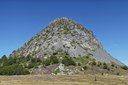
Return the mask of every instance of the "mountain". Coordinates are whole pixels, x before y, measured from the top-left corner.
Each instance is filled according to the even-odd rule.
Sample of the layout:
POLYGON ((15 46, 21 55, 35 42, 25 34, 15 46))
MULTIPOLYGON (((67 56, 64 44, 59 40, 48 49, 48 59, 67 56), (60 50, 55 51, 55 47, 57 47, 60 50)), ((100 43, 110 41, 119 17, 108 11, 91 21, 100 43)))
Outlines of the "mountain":
POLYGON ((43 59, 49 57, 55 52, 59 49, 61 49, 64 51, 68 52, 71 57, 88 56, 86 55, 90 54, 94 55, 92 57, 97 60, 95 61, 100 61, 104 62, 109 63, 113 62, 119 65, 125 65, 121 63, 121 62, 114 58, 104 50, 102 45, 101 44, 96 38, 93 33, 86 28, 82 26, 82 25, 75 22, 67 18, 59 18, 53 21, 45 28, 35 36, 33 37, 26 43, 22 47, 15 51, 13 51, 13 53, 9 56, 25 56, 30 55, 34 57, 41 58, 43 59))
POLYGON ((103 75, 104 73, 111 74, 119 75, 122 74, 127 74, 128 72, 128 67, 116 59, 106 52, 101 44, 96 38, 92 31, 91 31, 79 24, 67 18, 58 18, 50 23, 48 26, 38 33, 20 48, 12 52, 9 57, 5 57, 7 56, 5 55, 0 58, 0 75, 16 75, 37 74, 49 74, 60 75, 85 74, 92 74, 99 73, 103 75))

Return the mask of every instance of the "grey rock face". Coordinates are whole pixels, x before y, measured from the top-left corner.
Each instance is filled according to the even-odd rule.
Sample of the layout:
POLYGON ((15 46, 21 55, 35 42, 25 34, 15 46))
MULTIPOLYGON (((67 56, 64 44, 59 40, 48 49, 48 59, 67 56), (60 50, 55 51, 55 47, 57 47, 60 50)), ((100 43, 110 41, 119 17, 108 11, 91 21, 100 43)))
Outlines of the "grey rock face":
POLYGON ((54 71, 55 72, 51 74, 56 75, 73 75, 74 73, 74 71, 70 70, 65 68, 64 64, 60 64, 54 71))
POLYGON ((43 59, 44 58, 50 57, 50 55, 51 55, 59 49, 61 48, 62 49, 70 54, 70 56, 75 57, 84 56, 88 54, 89 53, 93 54, 93 57, 98 61, 103 61, 108 63, 110 62, 114 62, 120 65, 124 65, 117 60, 112 57, 106 52, 104 50, 102 46, 99 42, 95 37, 92 32, 87 29, 81 25, 70 20, 71 19, 65 18, 60 18, 58 19, 57 19, 52 22, 44 29, 35 36, 28 41, 28 42, 24 44, 24 46, 17 50, 13 52, 10 56, 23 56, 32 55, 34 57, 38 57, 43 59))

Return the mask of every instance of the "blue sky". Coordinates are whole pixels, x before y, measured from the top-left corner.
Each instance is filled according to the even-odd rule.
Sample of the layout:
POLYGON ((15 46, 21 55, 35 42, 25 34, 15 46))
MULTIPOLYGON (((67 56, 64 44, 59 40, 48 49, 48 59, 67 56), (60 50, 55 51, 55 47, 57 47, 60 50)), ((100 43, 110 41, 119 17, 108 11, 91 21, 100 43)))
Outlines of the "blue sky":
POLYGON ((128 10, 128 1, 126 0, 0 0, 0 56, 5 55, 3 54, 9 55, 12 51, 17 49, 18 48, 19 48, 33 36, 40 31, 45 27, 49 24, 48 23, 57 18, 63 17, 67 17, 81 24, 90 30, 94 32, 94 33, 98 39, 102 44, 106 51, 112 55, 114 57, 127 65, 128 65, 128 44, 127 46, 128 40, 128 10))

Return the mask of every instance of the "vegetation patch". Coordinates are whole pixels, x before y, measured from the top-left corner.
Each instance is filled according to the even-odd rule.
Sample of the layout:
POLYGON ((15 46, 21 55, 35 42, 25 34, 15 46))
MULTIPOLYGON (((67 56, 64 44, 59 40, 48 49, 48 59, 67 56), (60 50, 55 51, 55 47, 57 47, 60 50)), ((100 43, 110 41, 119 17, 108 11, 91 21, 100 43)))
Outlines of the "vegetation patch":
POLYGON ((121 66, 122 69, 127 70, 128 70, 128 67, 126 66, 121 66))

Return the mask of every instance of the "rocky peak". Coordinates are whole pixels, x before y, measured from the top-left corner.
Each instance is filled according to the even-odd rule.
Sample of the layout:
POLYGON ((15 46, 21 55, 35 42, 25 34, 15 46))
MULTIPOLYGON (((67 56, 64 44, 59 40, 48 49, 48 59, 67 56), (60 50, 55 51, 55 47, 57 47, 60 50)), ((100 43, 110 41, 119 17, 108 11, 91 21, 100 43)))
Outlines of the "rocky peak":
POLYGON ((69 18, 63 17, 62 18, 58 18, 53 21, 48 25, 50 25, 55 24, 53 25, 58 24, 69 23, 73 23, 69 18))
POLYGON ((32 38, 23 46, 19 49, 15 51, 10 55, 13 56, 17 56, 24 55, 22 56, 32 55, 34 57, 46 58, 51 56, 52 54, 60 49, 64 51, 68 52, 71 57, 75 57, 84 56, 89 54, 93 54, 93 57, 98 61, 110 62, 112 61, 116 62, 117 61, 113 58, 103 50, 102 46, 91 31, 90 31, 83 26, 67 18, 63 17, 64 18, 59 18, 53 21, 45 28, 35 36, 32 38), (100 55, 101 54, 103 55, 100 55))

